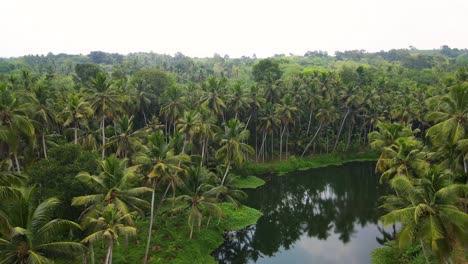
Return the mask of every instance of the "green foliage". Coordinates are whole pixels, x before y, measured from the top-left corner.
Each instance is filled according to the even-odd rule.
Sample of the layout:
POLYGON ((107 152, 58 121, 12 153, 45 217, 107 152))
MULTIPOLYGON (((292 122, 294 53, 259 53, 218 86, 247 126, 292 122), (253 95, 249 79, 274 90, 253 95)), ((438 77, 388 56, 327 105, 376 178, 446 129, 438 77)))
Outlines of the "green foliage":
POLYGON ((252 74, 256 82, 262 82, 269 85, 273 84, 276 81, 281 78, 282 74, 282 73, 277 62, 271 59, 265 59, 261 60, 252 67, 252 74))
POLYGON ((265 184, 265 181, 257 177, 253 176, 249 176, 245 177, 237 177, 233 179, 233 183, 235 187, 242 189, 254 189, 261 186, 265 184))
POLYGON ((371 254, 373 264, 391 264, 395 263, 404 264, 425 264, 425 261, 421 247, 419 245, 415 246, 410 246, 404 249, 400 249, 394 245, 391 241, 386 247, 380 247, 375 249, 371 254))
POLYGON ((83 170, 94 172, 97 168, 96 159, 96 154, 86 151, 82 151, 78 145, 70 144, 60 145, 50 149, 49 154, 49 159, 43 159, 32 165, 28 171, 29 177, 29 183, 33 185, 40 186, 36 195, 36 200, 41 201, 48 197, 55 196, 60 198, 63 202, 62 209, 63 217, 70 219, 78 215, 77 211, 71 208, 70 204, 73 197, 78 196, 86 192, 85 186, 83 185, 75 178, 76 174, 83 170))

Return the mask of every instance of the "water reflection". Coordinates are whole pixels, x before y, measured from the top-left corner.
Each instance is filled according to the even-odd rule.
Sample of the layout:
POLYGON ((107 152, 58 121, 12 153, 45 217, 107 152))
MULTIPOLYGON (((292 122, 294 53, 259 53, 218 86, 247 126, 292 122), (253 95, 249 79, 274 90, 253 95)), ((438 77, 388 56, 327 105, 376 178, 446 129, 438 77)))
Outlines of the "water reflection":
POLYGON ((238 232, 229 232, 226 236, 225 243, 213 254, 221 263, 343 263, 345 258, 347 263, 370 263, 370 251, 394 235, 392 231, 379 227, 378 220, 382 212, 378 211, 379 197, 386 191, 378 183, 378 177, 374 175, 374 163, 366 162, 293 173, 285 176, 274 176, 270 178, 267 184, 256 190, 249 192, 249 198, 248 205, 258 209, 264 213, 256 225, 250 226, 238 232))

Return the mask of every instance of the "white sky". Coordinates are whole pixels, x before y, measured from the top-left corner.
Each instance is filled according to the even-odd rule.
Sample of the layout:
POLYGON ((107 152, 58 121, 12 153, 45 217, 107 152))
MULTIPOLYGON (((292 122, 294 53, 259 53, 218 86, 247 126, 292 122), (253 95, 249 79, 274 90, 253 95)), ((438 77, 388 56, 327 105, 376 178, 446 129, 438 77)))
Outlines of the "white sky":
POLYGON ((179 51, 189 56, 210 57, 215 53, 235 57, 256 55, 262 57, 283 53, 303 54, 308 50, 325 50, 332 54, 337 50, 364 49, 368 51, 388 50, 394 48, 406 48, 411 45, 421 49, 433 49, 445 44, 453 48, 468 48, 468 0, 271 0, 267 1, 253 0, 127 0, 0 0, 0 57, 53 53, 86 54, 94 50, 125 54, 140 51, 173 54, 179 51))

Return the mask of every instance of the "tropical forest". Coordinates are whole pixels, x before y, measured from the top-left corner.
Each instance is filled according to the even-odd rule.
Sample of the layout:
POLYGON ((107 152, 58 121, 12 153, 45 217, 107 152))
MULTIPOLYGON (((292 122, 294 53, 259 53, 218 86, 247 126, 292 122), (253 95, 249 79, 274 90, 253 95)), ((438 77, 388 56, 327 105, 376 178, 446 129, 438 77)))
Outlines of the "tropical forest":
POLYGON ((52 54, 0 58, 0 263, 82 263, 86 264, 111 263, 396 263, 468 263, 468 50, 445 46, 435 49, 395 49, 377 52, 350 50, 329 54, 323 50, 309 51, 302 55, 282 54, 260 58, 254 55, 233 58, 216 54, 211 57, 189 57, 180 52, 173 55, 150 52, 124 54, 96 51, 85 54, 52 54))

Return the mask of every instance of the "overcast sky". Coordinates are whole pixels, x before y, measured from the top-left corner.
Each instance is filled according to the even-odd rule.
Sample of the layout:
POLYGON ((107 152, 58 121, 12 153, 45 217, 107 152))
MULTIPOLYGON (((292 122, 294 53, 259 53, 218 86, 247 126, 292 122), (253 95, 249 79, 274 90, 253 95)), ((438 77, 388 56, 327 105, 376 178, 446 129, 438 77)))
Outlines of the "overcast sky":
POLYGON ((235 57, 256 55, 262 57, 283 53, 303 54, 309 50, 324 50, 332 54, 337 50, 363 49, 369 51, 376 51, 413 46, 420 49, 433 49, 445 44, 451 47, 468 48, 468 0, 271 0, 267 1, 253 0, 133 0, 129 1, 111 0, 0 0, 0 57, 54 53, 85 54, 97 50, 124 54, 141 51, 171 54, 178 52, 194 57, 211 57, 215 53, 235 57))

